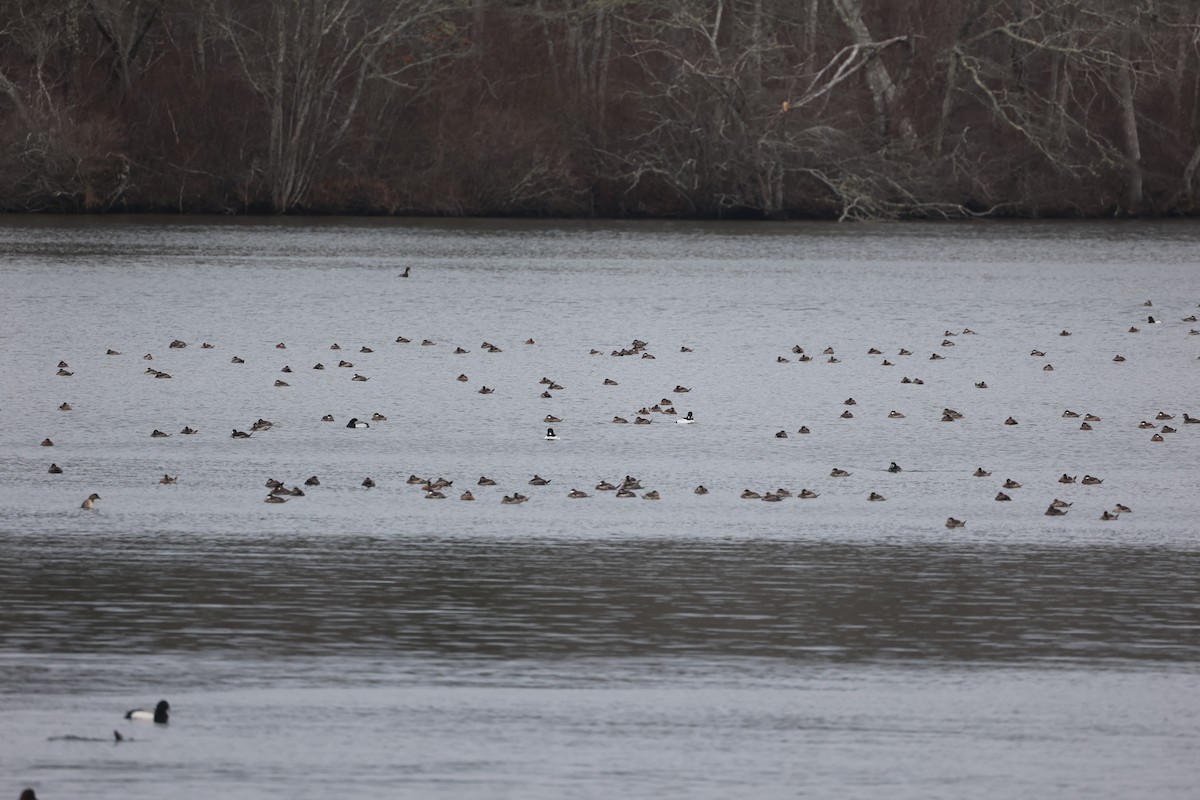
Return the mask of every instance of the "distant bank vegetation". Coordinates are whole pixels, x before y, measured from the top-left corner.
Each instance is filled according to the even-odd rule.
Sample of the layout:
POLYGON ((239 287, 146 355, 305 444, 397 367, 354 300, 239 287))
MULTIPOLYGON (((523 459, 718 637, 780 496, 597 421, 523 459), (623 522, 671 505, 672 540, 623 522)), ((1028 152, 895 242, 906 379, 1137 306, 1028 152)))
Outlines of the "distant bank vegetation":
POLYGON ((1094 216, 1196 214, 1200 153, 1200 3, 1182 0, 0 0, 0 208, 10 211, 423 214, 456 215, 887 218, 990 216, 1094 216))

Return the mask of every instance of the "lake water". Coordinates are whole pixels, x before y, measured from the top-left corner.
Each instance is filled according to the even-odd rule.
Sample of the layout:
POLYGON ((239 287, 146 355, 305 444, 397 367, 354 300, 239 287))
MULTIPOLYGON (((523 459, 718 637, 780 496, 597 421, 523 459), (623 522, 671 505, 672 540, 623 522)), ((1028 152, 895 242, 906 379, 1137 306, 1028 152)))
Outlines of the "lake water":
POLYGON ((41 798, 380 797, 449 798, 1186 798, 1200 781, 1200 432, 1182 414, 1200 415, 1200 312, 1200 226, 1190 223, 867 225, 442 221, 0 218, 0 798, 34 786, 41 798), (282 504, 264 504, 268 477, 292 486, 315 474, 321 483, 282 504), (125 711, 170 700, 169 726, 126 722, 125 711), (819 492, 816 499, 741 500, 744 489, 819 492), (405 481, 411 474, 454 481, 436 501, 405 481), (629 475, 644 486, 628 499, 592 487, 629 475), (611 423, 658 404, 650 425, 611 423), (639 339, 654 358, 609 355, 639 339), (1072 503, 1064 517, 1043 515, 1054 498, 1072 503), (275 426, 237 440, 261 416, 275 426), (1063 473, 1104 482, 1058 484, 1063 473), (346 421, 386 416, 354 431, 346 421))

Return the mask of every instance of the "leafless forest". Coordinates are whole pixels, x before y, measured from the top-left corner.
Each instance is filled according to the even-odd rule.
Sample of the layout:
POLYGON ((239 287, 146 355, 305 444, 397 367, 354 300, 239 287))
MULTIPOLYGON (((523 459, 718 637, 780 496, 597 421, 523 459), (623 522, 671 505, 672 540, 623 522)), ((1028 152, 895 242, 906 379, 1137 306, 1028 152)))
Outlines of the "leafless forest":
POLYGON ((435 214, 468 215, 891 218, 899 217, 1164 215, 1196 213, 1200 136, 1200 3, 1191 0, 328 0, 0 0, 0 204, 8 211, 435 214))

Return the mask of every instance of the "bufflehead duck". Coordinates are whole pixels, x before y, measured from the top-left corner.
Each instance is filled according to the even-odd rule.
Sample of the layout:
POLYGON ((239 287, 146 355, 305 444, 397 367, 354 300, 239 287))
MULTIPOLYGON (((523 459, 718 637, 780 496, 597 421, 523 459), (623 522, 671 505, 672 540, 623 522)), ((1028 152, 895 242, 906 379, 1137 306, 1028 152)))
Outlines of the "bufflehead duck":
POLYGON ((1161 321, 1157 320, 1152 316, 1149 316, 1147 320, 1147 324, 1161 324, 1161 321))
POLYGON ((157 724, 168 724, 168 719, 169 703, 164 700, 160 700, 153 711, 138 709, 131 710, 125 715, 125 719, 137 721, 151 721, 157 724))
POLYGON ((691 424, 695 422, 692 411, 688 411, 685 417, 681 419, 676 420, 677 424, 685 425, 687 424, 691 424))
POLYGON ((347 428, 366 428, 370 427, 369 423, 361 421, 357 418, 352 418, 346 425, 347 428))
POLYGON ((546 434, 544 438, 550 441, 555 441, 559 438, 554 432, 553 428, 548 428, 546 434))

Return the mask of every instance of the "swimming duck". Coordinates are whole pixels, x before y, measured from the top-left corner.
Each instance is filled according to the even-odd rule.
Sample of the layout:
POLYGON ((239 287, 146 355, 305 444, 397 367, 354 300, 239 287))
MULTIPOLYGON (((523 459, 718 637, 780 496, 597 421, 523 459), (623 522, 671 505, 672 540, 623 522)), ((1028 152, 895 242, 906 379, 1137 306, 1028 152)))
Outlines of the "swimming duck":
POLYGON ((354 364, 351 362, 343 360, 339 360, 338 367, 343 368, 353 368, 354 364))
POLYGON ((705 495, 709 493, 706 487, 702 485, 698 485, 694 490, 694 494, 701 495, 705 495))
POLYGON ((1103 482, 1103 479, 1096 478, 1090 475, 1085 475, 1081 482, 1084 485, 1097 485, 1103 482))
POLYGON ((1129 333, 1135 333, 1139 332, 1139 328, 1131 326, 1128 330, 1129 333))
POLYGON ((881 355, 883 352, 874 347, 871 347, 867 352, 868 355, 881 355))
POLYGON ((868 501, 883 501, 887 499, 883 496, 875 492, 871 492, 868 497, 868 501))
POLYGON ((1061 484, 1072 484, 1076 482, 1076 476, 1070 476, 1064 473, 1057 481, 1061 484))
POLYGON ((801 499, 813 499, 819 497, 819 493, 814 492, 805 488, 800 491, 798 497, 801 499))
POLYGON ((142 357, 143 359, 148 361, 153 360, 153 358, 152 354, 148 353, 142 357))
POLYGON ((1109 521, 1118 519, 1119 514, 1115 513, 1111 513, 1107 511, 1103 511, 1100 519, 1104 521, 1109 521))
POLYGON ((628 420, 622 417, 618 416, 614 416, 614 417, 611 421, 612 423, 621 424, 627 424, 628 420))
POLYGON ((387 421, 387 417, 375 411, 372 416, 372 421, 387 421))
POLYGON ((370 426, 368 422, 361 421, 357 418, 351 418, 345 427, 350 428, 369 428, 370 426))
POLYGON ((1152 300, 1148 300, 1143 303, 1144 308, 1145 307, 1152 307, 1152 300))
POLYGON ((912 356, 912 351, 902 348, 898 352, 898 356, 912 356))
POLYGON ((56 374, 59 376, 70 377, 68 376, 73 376, 74 373, 61 368, 59 368, 56 374))
POLYGON ((240 439, 249 438, 253 435, 251 433, 239 431, 234 428, 230 438, 235 438, 240 439))
POLYGON ((281 342, 275 345, 276 350, 277 349, 286 349, 286 345, 281 342))
POLYGON ((944 413, 941 418, 941 422, 955 422, 955 417, 947 413, 944 413))
POLYGON ((425 499, 446 499, 446 495, 440 491, 431 489, 424 494, 425 499))
POLYGON ((291 496, 306 496, 304 491, 297 487, 293 487, 290 491, 291 496))
POLYGON ((784 430, 780 430, 775 434, 775 438, 779 438, 784 439, 788 438, 788 433, 784 430))
POLYGON ((649 500, 656 500, 660 499, 659 491, 653 490, 643 494, 642 498, 649 500))
POLYGON ((758 493, 753 491, 747 488, 740 495, 741 499, 761 499, 762 496, 758 493))
POLYGON ((846 477, 851 475, 852 473, 839 468, 834 468, 829 475, 832 477, 846 477))
POLYGON ((1011 497, 1003 492, 998 492, 994 499, 997 501, 1011 501, 1011 497))
POLYGON ((1147 324, 1161 324, 1161 321, 1157 320, 1152 316, 1149 316, 1147 320, 1147 324))
POLYGON ((945 523, 945 527, 949 529, 960 528, 965 526, 965 521, 957 519, 953 517, 948 517, 945 523))
POLYGON ((1010 426, 1019 424, 1017 420, 1010 416, 1005 420, 1004 424, 1010 426))
POLYGON ((58 407, 60 411, 69 411, 73 410, 71 404, 64 402, 58 407))
POLYGON ((827 363, 833 364, 834 363, 840 363, 840 360, 838 359, 834 356, 830 356, 827 360, 826 364, 827 363))
POLYGON ((169 703, 164 700, 160 700, 156 705, 153 711, 138 709, 131 710, 126 713, 125 719, 135 721, 151 721, 157 724, 168 724, 168 719, 169 703))
POLYGON ((929 360, 944 360, 944 357, 940 355, 935 352, 930 355, 929 360))
POLYGON ((1068 409, 1063 411, 1062 418, 1078 418, 1080 415, 1076 412, 1074 412, 1068 409))
POLYGON ((468 490, 463 492, 460 496, 460 501, 472 501, 475 499, 472 493, 468 490))
POLYGON ((187 344, 181 340, 175 339, 170 343, 169 348, 175 349, 179 349, 186 348, 187 344))
POLYGON ((359 353, 374 353, 373 349, 364 345, 360 349, 359 353))
POLYGON ((552 480, 542 478, 536 474, 528 482, 530 485, 541 486, 549 484, 552 480))
POLYGON ((1200 423, 1200 418, 1190 417, 1188 413, 1184 411, 1183 416, 1183 422, 1186 424, 1195 424, 1200 423))
POLYGON ((335 420, 332 414, 327 414, 321 417, 321 422, 334 422, 335 420))
POLYGON ((619 385, 617 381, 607 378, 605 378, 602 385, 608 386, 612 386, 619 385))
POLYGON ((680 351, 682 353, 689 353, 693 352, 693 349, 686 346, 681 346, 680 351))
POLYGON ((47 437, 39 445, 45 447, 51 447, 55 445, 52 440, 47 437))
POLYGON ((456 349, 452 352, 455 354, 467 354, 470 352, 460 347, 456 347, 456 349))
POLYGON ((441 477, 429 483, 429 489, 437 490, 450 487, 453 485, 453 481, 447 480, 441 477))
POLYGON ((106 355, 111 356, 117 356, 122 355, 122 353, 114 350, 112 349, 108 349, 106 353, 106 355))
POLYGON ((692 411, 688 411, 685 417, 677 420, 676 419, 676 423, 682 425, 691 424, 695 422, 692 411))
POLYGON ((615 491, 618 487, 607 482, 602 480, 599 484, 596 485, 595 489, 599 491, 615 491))
POLYGON ((558 423, 563 420, 553 415, 547 415, 543 421, 548 424, 558 423))
POLYGON ((317 476, 313 475, 305 481, 305 485, 311 487, 320 485, 320 481, 317 476))
POLYGON ((421 343, 422 346, 433 346, 436 344, 431 340, 427 339, 423 339, 421 343))
POLYGON ((1033 357, 1041 357, 1045 356, 1045 352, 1035 349, 1029 354, 1033 357))
POLYGON ((286 382, 281 380, 276 380, 274 384, 275 387, 288 387, 291 385, 286 382))
POLYGON ((806 426, 800 426, 802 427, 798 430, 798 434, 808 434, 812 431, 806 426))
POLYGON ((351 380, 355 382, 365 382, 369 379, 367 377, 356 373, 351 380))
POLYGON ((975 387, 981 389, 987 389, 988 385, 984 382, 977 382, 976 384, 975 382, 975 387))
POLYGON ((1086 431, 1090 431, 1094 428, 1087 422, 1083 422, 1080 426, 1079 430, 1086 431))
POLYGON ((1048 507, 1044 513, 1044 515, 1049 516, 1059 516, 1066 515, 1067 511, 1052 505, 1048 507))
POLYGON ((86 510, 93 510, 95 505, 95 501, 102 499, 98 494, 92 493, 81 504, 80 508, 86 510))
POLYGON ((620 488, 627 489, 634 489, 639 490, 643 488, 640 482, 640 480, 629 475, 626 475, 622 483, 620 488))
POLYGON ((281 372, 286 373, 292 373, 293 371, 290 367, 290 366, 285 365, 281 370, 281 372))
POLYGON ((1170 420, 1174 419, 1174 415, 1170 415, 1161 411, 1156 414, 1156 420, 1162 421, 1165 420, 1170 420))
POLYGON ((796 360, 799 362, 808 362, 812 361, 812 357, 807 355, 802 355, 796 360))
POLYGON ((1084 417, 1085 421, 1090 422, 1097 422, 1102 421, 1100 417, 1091 413, 1087 413, 1084 417))
POLYGON ((545 391, 541 393, 539 397, 543 399, 551 399, 552 395, 548 392, 545 391))
POLYGON ((405 278, 410 277, 411 266, 406 266, 404 271, 398 274, 398 277, 405 278))
POLYGON ((890 360, 884 359, 881 363, 882 366, 894 366, 893 362, 888 361, 890 360))
POLYGON ((553 428, 548 428, 545 436, 545 440, 554 441, 558 440, 559 437, 554 432, 553 428))
POLYGON ((412 341, 407 338, 402 336, 398 336, 395 341, 397 343, 409 343, 412 341))
POLYGON ((638 496, 632 490, 626 489, 618 489, 614 496, 618 498, 635 498, 638 496))
POLYGON ((269 503, 277 504, 286 502, 286 498, 273 493, 271 493, 265 498, 264 502, 269 503))
POLYGON ((984 471, 982 467, 978 467, 973 474, 974 477, 986 477, 991 475, 992 473, 988 471, 984 471))
POLYGON ((1114 507, 1114 513, 1131 513, 1131 508, 1122 504, 1118 503, 1114 507))
POLYGON ((231 359, 231 363, 236 364, 244 364, 245 360, 237 356, 235 356, 231 359))
POLYGON ((362 481, 361 486, 368 488, 373 488, 377 485, 369 476, 362 481))
POLYGON ((761 501, 772 502, 781 502, 784 498, 774 493, 768 492, 761 497, 761 501))
POLYGON ((1047 363, 1042 367, 1042 371, 1054 371, 1054 368, 1052 364, 1047 363))
POLYGON ((455 379, 459 382, 468 382, 469 380, 468 376, 465 375, 465 374, 461 374, 455 379))
POLYGON ((888 415, 888 418, 893 419, 898 419, 905 418, 904 414, 895 410, 891 410, 888 415))
POLYGON ((250 429, 252 431, 258 431, 270 429, 273 425, 273 423, 260 417, 256 422, 253 423, 250 429))
POLYGON ((587 493, 576 489, 572 489, 567 496, 568 498, 573 499, 581 499, 591 497, 587 493))
POLYGON ((169 474, 164 474, 158 482, 160 485, 164 485, 173 484, 177 483, 177 477, 170 476, 169 474))
POLYGON ((1022 484, 1010 478, 1005 480, 1003 488, 1010 489, 1014 489, 1021 488, 1022 484))
POLYGON ((1161 434, 1156 433, 1151 437, 1151 441, 1158 443, 1165 441, 1161 434))
POLYGON ((636 416, 633 424, 638 425, 649 425, 652 421, 648 418, 638 416, 637 418, 636 416))
POLYGON ((48 472, 50 474, 63 474, 63 469, 53 462, 49 467, 48 472))
POLYGON ((947 347, 952 347, 956 346, 955 343, 947 339, 944 339, 940 346, 947 347))
POLYGON ((478 394, 490 394, 494 393, 494 388, 490 388, 485 385, 479 389, 478 394))
POLYGON ((1182 319, 1182 321, 1192 323, 1197 322, 1198 320, 1197 316, 1193 314, 1193 315, 1182 319))
POLYGON ((181 434, 186 435, 193 435, 197 433, 197 430, 192 428, 189 426, 185 426, 180 432, 181 434))
POLYGON ((887 469, 888 473, 898 473, 902 471, 902 469, 896 462, 892 461, 887 469))
POLYGON ((272 478, 269 478, 265 483, 266 488, 273 489, 282 488, 283 484, 282 482, 272 478))
POLYGON ((1051 502, 1051 507, 1058 508, 1067 508, 1072 506, 1074 504, 1056 498, 1051 502))
POLYGON ((790 363, 790 360, 782 356, 778 356, 776 359, 776 363, 790 363))
POLYGON ((1126 361, 1126 358, 1119 354, 1115 355, 1112 361, 1118 363, 1126 361))
POLYGON ((410 485, 428 483, 427 479, 422 478, 412 473, 405 482, 410 485))
POLYGON ((912 382, 913 381, 906 376, 901 379, 901 384, 911 384, 912 382))

